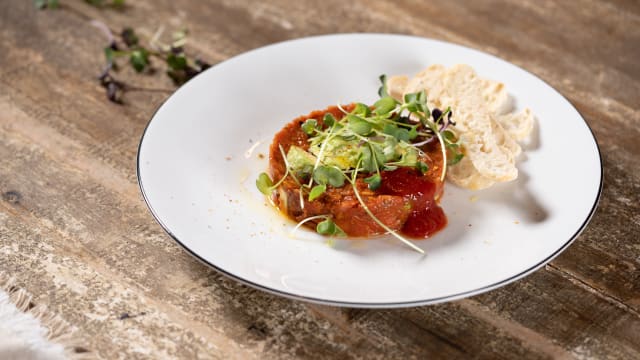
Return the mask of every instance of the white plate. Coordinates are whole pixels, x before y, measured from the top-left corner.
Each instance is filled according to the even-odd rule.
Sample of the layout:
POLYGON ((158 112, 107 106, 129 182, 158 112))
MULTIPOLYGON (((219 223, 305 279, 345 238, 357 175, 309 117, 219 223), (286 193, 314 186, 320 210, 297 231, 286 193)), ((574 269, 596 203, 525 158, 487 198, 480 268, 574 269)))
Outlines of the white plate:
POLYGON ((361 307, 403 307, 449 301, 491 290, 527 275, 554 258, 579 235, 595 210, 601 187, 602 172, 600 156, 594 136, 581 116, 563 96, 537 77, 513 65, 488 54, 452 44, 416 37, 374 34, 347 34, 307 38, 271 45, 241 55, 214 66, 179 89, 155 113, 143 135, 138 154, 138 180, 150 210, 165 230, 191 254, 224 274, 251 286, 287 297, 328 304, 361 307), (520 175, 517 181, 474 193, 447 183, 442 204, 450 224, 432 239, 416 242, 428 255, 422 256, 392 238, 369 240, 337 240, 333 246, 324 238, 304 229, 292 238, 289 233, 294 224, 269 207, 254 185, 256 176, 266 169, 268 146, 274 134, 291 119, 339 102, 370 102, 376 100, 379 74, 413 74, 430 64, 471 64, 480 76, 504 82, 519 106, 530 106, 538 122, 533 141, 519 163, 520 175))

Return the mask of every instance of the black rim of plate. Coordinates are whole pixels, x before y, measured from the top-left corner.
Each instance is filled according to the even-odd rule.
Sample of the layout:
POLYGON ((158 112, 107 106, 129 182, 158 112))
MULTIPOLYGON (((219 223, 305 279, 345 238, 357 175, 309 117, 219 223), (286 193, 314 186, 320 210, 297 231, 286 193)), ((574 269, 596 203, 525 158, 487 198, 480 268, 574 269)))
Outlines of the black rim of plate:
MULTIPOLYGON (((519 273, 498 282, 475 289, 440 297, 402 302, 348 302, 304 296, 268 287, 245 279, 223 269, 208 261, 193 251, 181 241, 171 231, 162 221, 150 203, 141 178, 140 167, 140 151, 148 130, 156 114, 163 106, 179 89, 165 99, 156 109, 145 127, 138 146, 136 169, 138 184, 145 202, 155 220, 169 236, 193 257, 222 274, 238 282, 269 293, 292 299, 327 305, 361 308, 392 308, 409 307, 434 304, 461 299, 490 291, 506 285, 524 277, 534 272, 551 261, 573 243, 586 227, 593 216, 597 207, 602 193, 604 177, 602 163, 602 157, 595 134, 582 115, 568 99, 544 80, 520 67, 507 62, 541 81, 567 102, 578 114, 591 134, 598 156, 600 171, 600 180, 596 197, 588 215, 576 231, 564 244, 542 261, 519 273)), ((478 52, 504 62, 506 61, 495 56, 472 48, 444 41, 415 36, 391 34, 361 33, 348 33, 344 34, 320 35, 289 40, 268 45, 248 51, 225 60, 213 66, 214 67, 248 53, 283 44, 317 38, 322 38, 360 35, 411 38, 439 42, 478 52)), ((189 81, 181 86, 187 85, 189 81)))

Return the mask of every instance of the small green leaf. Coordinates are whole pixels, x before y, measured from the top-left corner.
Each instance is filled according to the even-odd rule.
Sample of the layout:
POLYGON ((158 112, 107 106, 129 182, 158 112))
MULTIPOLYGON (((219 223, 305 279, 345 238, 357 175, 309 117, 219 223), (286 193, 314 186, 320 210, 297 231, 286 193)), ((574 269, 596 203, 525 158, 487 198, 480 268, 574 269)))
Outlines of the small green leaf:
POLYGON ((334 187, 342 187, 344 184, 345 180, 344 176, 341 171, 335 168, 331 167, 329 167, 329 184, 333 186, 334 187))
POLYGON ((335 224, 332 220, 328 219, 325 220, 317 224, 316 229, 316 230, 319 234, 326 235, 332 235, 335 231, 335 224))
POLYGON ((130 48, 138 45, 139 41, 139 39, 134 30, 130 27, 126 27, 121 31, 121 36, 126 45, 130 48))
POLYGON ((130 55, 130 62, 136 71, 137 72, 141 72, 146 68, 149 63, 148 57, 148 53, 143 49, 139 49, 132 51, 130 55))
POLYGON ((186 68, 187 66, 187 62, 186 58, 183 53, 178 55, 171 53, 167 56, 166 60, 167 64, 171 69, 176 70, 182 70, 186 68))
POLYGON ((447 165, 454 165, 460 162, 464 156, 464 155, 462 152, 458 152, 448 151, 447 158, 447 165))
POLYGON ((371 111, 371 109, 366 104, 360 103, 356 103, 355 107, 354 108, 351 113, 352 114, 361 116, 366 117, 370 115, 371 111))
POLYGON ((421 91, 417 93, 417 96, 416 101, 421 104, 426 104, 427 99, 426 94, 424 90, 421 90, 421 91))
POLYGON ((410 131, 404 128, 398 128, 395 133, 394 135, 399 141, 403 141, 408 143, 410 139, 410 131))
POLYGON ((260 174, 256 180, 256 186, 262 194, 269 196, 272 193, 273 189, 273 183, 269 175, 264 172, 260 174))
POLYGON ((415 113, 420 112, 426 114, 429 112, 428 107, 426 101, 426 94, 423 89, 422 91, 415 93, 409 93, 404 95, 404 101, 407 105, 407 108, 410 112, 415 113))
POLYGON ((411 140, 415 139, 418 135, 417 130, 417 126, 412 126, 410 130, 409 131, 409 140, 411 140))
POLYGON ((457 138, 455 134, 455 133, 450 130, 446 130, 442 132, 442 135, 445 140, 450 143, 457 143, 457 138))
POLYGON ((313 177, 314 181, 320 185, 324 185, 328 184, 334 187, 338 188, 343 186, 345 179, 341 171, 336 168, 329 166, 319 166, 314 170, 313 177))
POLYGON ((382 180, 380 174, 375 174, 373 175, 364 179, 364 182, 367 183, 370 190, 377 190, 381 185, 382 180))
POLYGON ((378 93, 381 98, 389 96, 388 92, 386 75, 384 74, 383 74, 379 76, 379 79, 381 83, 381 85, 379 88, 378 93))
POLYGON ((396 139, 396 135, 399 129, 398 128, 398 127, 392 124, 384 124, 384 126, 382 129, 382 131, 383 133, 388 135, 393 136, 393 139, 396 139))
POLYGON ((376 144, 372 142, 368 143, 370 145, 374 155, 377 166, 376 169, 383 166, 386 161, 386 157, 384 153, 383 147, 379 144, 376 144))
POLYGON ((382 146, 375 145, 371 142, 361 148, 361 169, 367 172, 372 173, 377 172, 380 167, 384 167, 384 165, 386 158, 383 151, 382 146))
POLYGON ((389 113, 396 108, 397 104, 397 101, 391 97, 387 96, 380 99, 374 103, 374 112, 379 115, 385 115, 389 113))
POLYGON ((416 102, 418 97, 418 93, 408 93, 404 95, 403 99, 405 103, 409 104, 414 103, 416 102))
POLYGON ((332 127, 336 121, 335 117, 330 113, 326 113, 323 118, 323 123, 328 127, 332 127))
POLYGON ((361 118, 357 116, 349 114, 347 117, 349 129, 355 133, 359 135, 365 136, 369 134, 372 129, 372 125, 368 122, 361 118))
POLYGON ((116 7, 120 7, 124 6, 125 2, 125 0, 112 0, 112 5, 116 7))
POLYGON ((363 146, 361 152, 361 165, 363 170, 370 173, 374 172, 377 170, 376 166, 376 162, 372 151, 370 147, 368 146, 363 146))
POLYGON ((112 63, 114 58, 114 49, 110 47, 105 47, 104 50, 105 56, 107 63, 112 63))
POLYGON ((418 161, 416 164, 416 169, 420 171, 423 175, 424 174, 427 172, 428 172, 429 168, 428 164, 424 163, 426 162, 418 161))
POLYGON ((388 123, 384 125, 383 130, 382 130, 384 134, 387 134, 395 137, 395 133, 398 127, 395 125, 388 123))
POLYGON ((302 125, 301 127, 304 132, 308 135, 312 135, 316 129, 317 127, 317 120, 315 119, 307 119, 302 125))
POLYGON ((427 105, 427 98, 426 94, 424 90, 421 90, 418 94, 417 98, 417 102, 419 105, 420 111, 426 114, 430 113, 430 112, 427 105))
POLYGON ((327 219, 317 224, 316 229, 316 230, 319 234, 326 235, 335 235, 342 236, 346 235, 344 231, 331 220, 332 219, 327 218, 327 219))
POLYGON ((324 184, 320 184, 322 185, 317 185, 312 188, 309 194, 308 199, 309 201, 313 201, 314 200, 323 194, 326 190, 326 185, 324 184))

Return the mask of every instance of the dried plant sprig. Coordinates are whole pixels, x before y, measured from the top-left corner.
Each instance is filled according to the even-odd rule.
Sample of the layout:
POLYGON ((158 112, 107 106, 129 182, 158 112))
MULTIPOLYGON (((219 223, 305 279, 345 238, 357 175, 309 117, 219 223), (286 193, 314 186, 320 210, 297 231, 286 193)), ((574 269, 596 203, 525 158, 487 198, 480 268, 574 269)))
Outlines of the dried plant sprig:
POLYGON ((122 105, 124 92, 131 90, 138 90, 142 88, 129 86, 115 77, 113 73, 118 71, 126 63, 120 59, 128 59, 127 63, 138 73, 154 73, 152 58, 165 64, 167 68, 166 73, 172 80, 175 85, 180 85, 209 68, 210 64, 200 59, 187 56, 184 51, 187 32, 183 30, 173 34, 173 41, 169 44, 161 44, 156 36, 145 46, 133 28, 125 27, 118 33, 114 33, 103 23, 93 20, 92 24, 103 32, 107 38, 108 43, 104 50, 106 64, 102 72, 98 77, 101 85, 105 88, 108 100, 122 105))

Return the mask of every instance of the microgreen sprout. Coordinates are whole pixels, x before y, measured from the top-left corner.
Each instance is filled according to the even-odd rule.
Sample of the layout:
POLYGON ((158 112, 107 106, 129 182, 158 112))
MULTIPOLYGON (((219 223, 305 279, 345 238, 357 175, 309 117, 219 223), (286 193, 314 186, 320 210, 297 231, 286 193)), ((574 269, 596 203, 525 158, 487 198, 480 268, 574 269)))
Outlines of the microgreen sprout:
POLYGON ((315 186, 314 186, 309 193, 308 200, 311 201, 315 200, 317 198, 323 194, 326 190, 327 189, 326 184, 320 184, 315 186))
POLYGON ((267 173, 264 172, 260 174, 259 175, 256 181, 256 185, 260 192, 267 196, 271 195, 271 194, 274 189, 273 184, 274 186, 273 182, 267 173))
POLYGON ((379 76, 379 79, 381 83, 381 85, 378 90, 378 95, 382 98, 389 96, 387 85, 386 76, 387 75, 383 74, 379 76))
POLYGON ((377 173, 373 175, 364 179, 363 181, 368 184, 368 188, 371 190, 377 190, 381 185, 382 181, 381 177, 379 173, 377 173))
POLYGON ((318 223, 316 227, 316 231, 320 234, 324 235, 337 236, 344 236, 347 234, 330 218, 326 218, 326 219, 318 223))
POLYGON ((295 234, 295 233, 300 227, 306 223, 322 219, 324 220, 320 222, 316 225, 316 232, 323 235, 338 236, 346 236, 346 234, 332 219, 331 215, 319 215, 306 218, 298 223, 291 231, 291 235, 295 234))
POLYGON ((264 172, 259 175, 256 181, 256 186, 259 190, 259 191, 265 195, 270 196, 274 190, 278 188, 285 180, 287 176, 291 175, 295 182, 300 186, 300 182, 294 175, 290 173, 291 167, 289 163, 287 162, 285 153, 281 144, 279 150, 283 158, 285 165, 285 173, 282 177, 278 182, 274 184, 272 179, 270 178, 268 174, 264 172))
MULTIPOLYGON (((452 127, 456 125, 451 119, 452 112, 450 108, 429 110, 425 91, 405 94, 400 101, 390 96, 386 87, 386 78, 383 74, 380 78, 382 84, 378 92, 380 97, 371 107, 359 102, 349 106, 336 105, 342 114, 338 116, 331 113, 324 114, 321 121, 310 117, 300 125, 308 141, 304 148, 292 145, 287 154, 280 148, 286 167, 285 175, 276 184, 265 172, 258 177, 256 184, 262 193, 269 196, 289 175, 298 183, 301 209, 306 201, 321 201, 322 196, 333 188, 341 188, 347 183, 353 188, 353 192, 361 207, 374 222, 387 232, 420 253, 424 252, 381 221, 367 205, 357 185, 357 181, 364 181, 370 191, 378 191, 383 184, 385 171, 392 171, 400 167, 412 167, 424 175, 430 171, 424 147, 437 139, 442 153, 443 163, 440 179, 444 180, 448 166, 459 162, 463 156, 458 137, 452 127), (301 184, 298 177, 306 183, 301 184)), ((324 219, 316 224, 316 232, 327 235, 344 235, 344 231, 335 224, 331 215, 315 215, 303 219, 296 227, 313 220, 324 219)))
POLYGON ((304 132, 308 135, 313 135, 314 133, 317 129, 317 120, 313 119, 308 119, 303 123, 301 127, 304 132))

